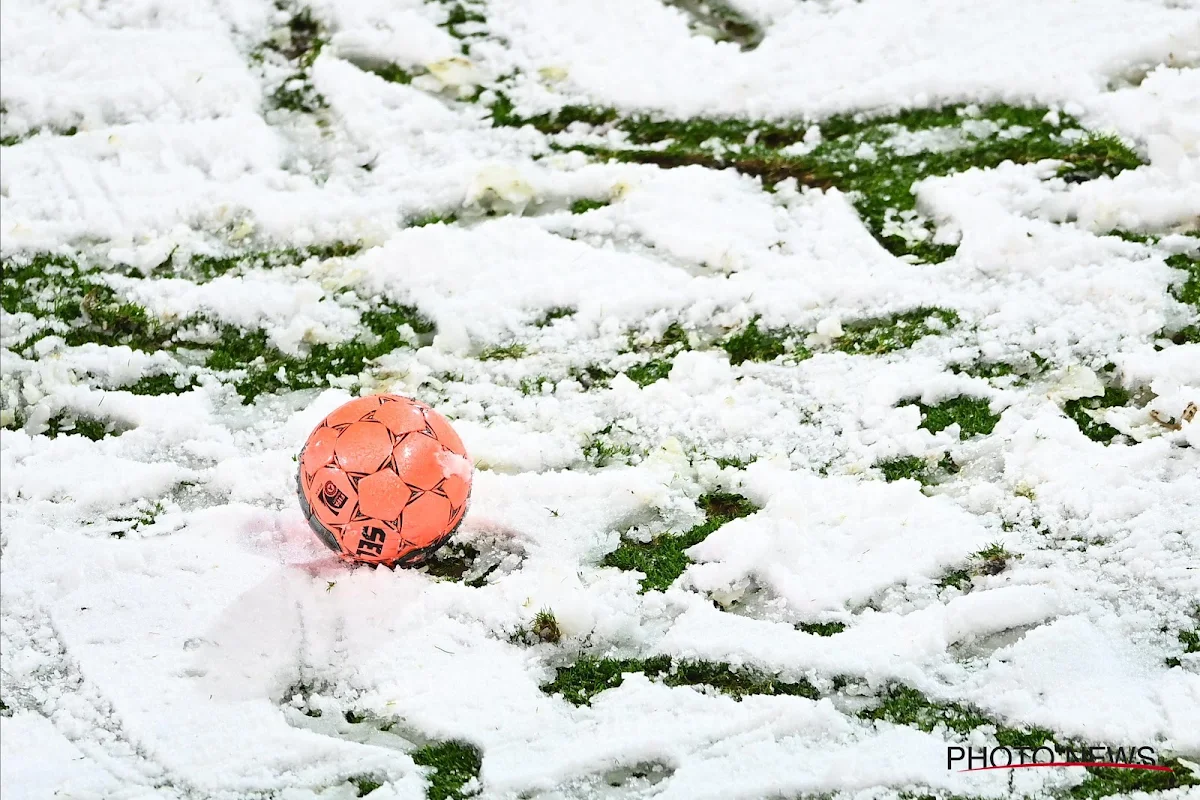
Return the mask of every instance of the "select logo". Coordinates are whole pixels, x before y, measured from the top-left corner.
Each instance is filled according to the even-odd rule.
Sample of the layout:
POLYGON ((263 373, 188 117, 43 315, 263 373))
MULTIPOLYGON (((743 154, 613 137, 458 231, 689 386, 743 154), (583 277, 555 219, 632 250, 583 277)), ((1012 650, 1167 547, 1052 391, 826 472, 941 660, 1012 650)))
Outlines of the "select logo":
POLYGON ((990 748, 980 747, 947 746, 947 769, 962 772, 1033 768, 1093 767, 1172 772, 1171 767, 1160 765, 1154 748, 1149 746, 1125 747, 1053 748, 1048 745, 1034 748, 997 746, 990 748))

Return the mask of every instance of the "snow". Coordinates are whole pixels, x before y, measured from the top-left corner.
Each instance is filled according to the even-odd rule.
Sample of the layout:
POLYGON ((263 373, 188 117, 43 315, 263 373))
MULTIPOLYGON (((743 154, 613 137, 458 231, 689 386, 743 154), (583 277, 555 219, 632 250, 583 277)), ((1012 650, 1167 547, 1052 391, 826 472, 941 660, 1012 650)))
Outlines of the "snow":
MULTIPOLYGON (((352 797, 348 778, 370 774, 385 784, 370 797, 424 798, 428 772, 410 757, 426 741, 464 740, 481 750, 480 797, 752 798, 813 793, 882 798, 916 787, 975 797, 1035 796, 1082 781, 1078 773, 964 775, 944 769, 952 732, 863 720, 858 707, 897 681, 941 702, 971 703, 1012 727, 1039 725, 1087 742, 1137 743, 1200 759, 1200 662, 1166 632, 1192 628, 1200 584, 1200 418, 1179 423, 1187 403, 1200 403, 1200 345, 1158 341, 1158 332, 1196 319, 1167 289, 1182 283, 1165 254, 1197 252, 1200 191, 1200 19, 1194 2, 1026 0, 997 5, 953 0, 731 1, 767 33, 753 51, 693 34, 684 11, 649 0, 490 0, 484 38, 464 57, 437 3, 314 1, 331 37, 308 75, 328 104, 321 120, 263 108, 281 77, 250 55, 288 15, 271 2, 45 2, 3 5, 4 136, 29 137, 2 149, 0 248, 5 256, 52 249, 134 267, 103 281, 162 321, 195 315, 264 333, 285 354, 359 333, 363 299, 415 305, 438 326, 433 341, 381 357, 364 388, 416 395, 452 418, 476 469, 469 513, 456 538, 499 564, 483 586, 341 565, 310 532, 294 498, 294 456, 314 423, 351 396, 339 387, 240 401, 231 386, 209 378, 180 395, 139 396, 117 388, 178 365, 173 355, 42 338, 31 358, 3 351, 5 429, 0 438, 4 797, 352 797), (880 248, 843 192, 762 184, 733 170, 604 163, 553 150, 536 130, 494 127, 459 91, 515 73, 510 95, 522 115, 582 102, 630 111, 804 119, 813 124, 796 153, 816 147, 828 114, 999 101, 1042 106, 1127 138, 1149 164, 1113 177, 1070 184, 1047 162, 971 170, 917 184, 918 216, 892 219, 895 230, 960 244, 952 260, 912 265, 880 248), (634 674, 580 708, 539 688, 579 655, 720 660, 825 687, 844 676, 860 696, 733 698, 634 674), (642 388, 623 374, 589 389, 578 369, 624 369, 674 322, 704 337, 752 320, 811 333, 812 359, 735 365, 717 348, 667 353, 668 378, 642 388), (639 575, 600 565, 621 541, 687 530, 704 519, 696 500, 707 491, 738 491, 760 508, 687 550, 692 564, 668 590, 639 593, 639 575), (356 256, 247 270, 203 283, 151 274, 167 258, 246 247, 303 247, 343 240, 364 245, 356 256), (925 307, 953 308, 961 322, 904 350, 870 357, 835 350, 853 322, 925 307), (916 407, 961 396, 985 399, 999 420, 991 435, 960 440, 957 425, 931 434, 916 407), (1127 437, 1107 446, 1086 438, 1060 406, 1103 393, 1103 382, 1127 388, 1139 401, 1098 414, 1127 437), (947 452, 963 469, 938 486, 883 481, 875 464, 912 455, 934 464, 947 452), (950 365, 1021 358, 1033 351, 1062 368, 1022 383, 952 373, 950 365), (937 582, 993 542, 1023 557, 959 590, 937 582), (35 433, 59 412, 110 419, 122 433, 102 439, 35 433), (526 646, 509 638, 543 608, 554 611, 564 642, 526 646), (584 448, 599 437, 631 450, 630 463, 589 464, 584 448), (359 69, 388 62, 421 74, 406 86, 359 69), (1113 229, 1168 235, 1155 248, 1103 235, 1113 229), (478 360, 486 347, 524 344, 521 359, 478 360), (843 622, 845 631, 823 637, 797 629, 802 622, 843 622), (580 198, 612 202, 583 215, 567 211, 580 198), (410 227, 412 219, 454 213, 459 222, 410 227), (395 727, 344 721, 346 710, 395 727), (662 780, 629 777, 647 763, 662 780), (575 313, 535 326, 554 307, 575 313)), ((969 119, 956 128, 895 132, 857 157, 949 152, 972 139, 1029 133, 969 119)), ((4 314, 3 344, 15 347, 27 318, 4 314)))

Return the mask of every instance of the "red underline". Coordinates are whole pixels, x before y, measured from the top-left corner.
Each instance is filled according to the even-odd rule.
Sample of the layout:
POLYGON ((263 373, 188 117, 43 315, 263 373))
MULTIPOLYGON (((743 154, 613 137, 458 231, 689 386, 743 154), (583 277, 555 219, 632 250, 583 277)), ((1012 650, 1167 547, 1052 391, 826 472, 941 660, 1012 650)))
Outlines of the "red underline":
POLYGON ((1013 769, 1039 767, 1090 767, 1128 769, 1136 769, 1171 772, 1172 768, 1168 766, 1099 762, 1049 762, 1045 763, 1013 764, 1002 766, 992 766, 959 770, 961 772, 965 772, 1004 769, 1013 769))

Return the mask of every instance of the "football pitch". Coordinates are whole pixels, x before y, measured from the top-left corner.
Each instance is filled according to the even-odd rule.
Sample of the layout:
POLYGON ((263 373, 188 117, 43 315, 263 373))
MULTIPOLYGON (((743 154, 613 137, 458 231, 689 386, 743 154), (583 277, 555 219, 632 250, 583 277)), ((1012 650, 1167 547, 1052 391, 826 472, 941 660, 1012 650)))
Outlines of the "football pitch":
POLYGON ((982 800, 986 798, 1181 800, 1200 797, 1200 9, 1196 0, 368 0, 4 0, 0 15, 0 787, 4 800, 465 800, 982 800), (339 560, 308 499, 315 437, 351 436, 326 416, 354 398, 386 393, 420 401, 384 437, 389 482, 327 484, 338 510, 366 525, 368 500, 398 518, 357 551, 377 554, 420 498, 453 535, 394 568, 339 560), (415 486, 396 451, 419 432, 421 452, 448 469, 415 486))

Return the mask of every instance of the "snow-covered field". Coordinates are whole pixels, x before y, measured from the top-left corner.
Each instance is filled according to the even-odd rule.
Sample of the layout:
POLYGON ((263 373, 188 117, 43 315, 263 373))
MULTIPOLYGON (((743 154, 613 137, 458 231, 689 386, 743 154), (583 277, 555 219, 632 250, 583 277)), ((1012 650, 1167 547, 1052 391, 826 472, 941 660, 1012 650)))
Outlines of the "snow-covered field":
POLYGON ((724 0, 313 0, 4 0, 0 26, 3 288, 0 765, 3 798, 671 798, 1108 797, 1143 789, 1177 800, 1200 792, 1200 384, 1200 6, 1190 0, 724 0), (477 467, 471 510, 452 542, 425 570, 352 569, 334 559, 307 527, 294 496, 295 455, 314 423, 352 395, 387 391, 418 397, 452 418, 477 467), (947 766, 947 746, 1152 746, 1159 771, 1053 768, 964 772, 947 766))

